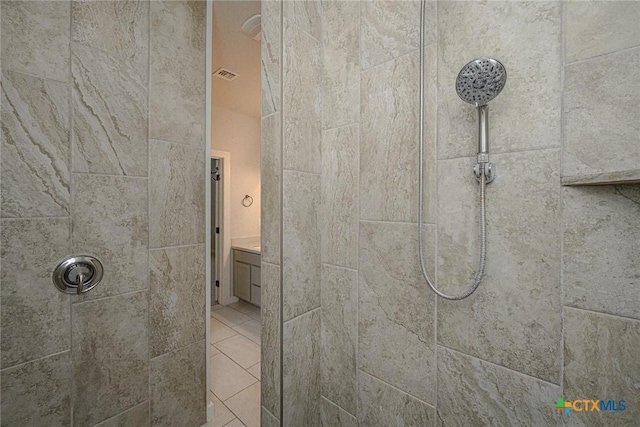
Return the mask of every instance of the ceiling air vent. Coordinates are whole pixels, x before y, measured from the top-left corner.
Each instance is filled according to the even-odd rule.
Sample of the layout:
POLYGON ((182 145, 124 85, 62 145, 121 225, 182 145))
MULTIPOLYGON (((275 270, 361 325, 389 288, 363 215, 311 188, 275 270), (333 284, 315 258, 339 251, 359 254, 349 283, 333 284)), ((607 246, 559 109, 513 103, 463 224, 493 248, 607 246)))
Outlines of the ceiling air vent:
POLYGON ((229 81, 233 81, 235 79, 239 76, 238 74, 224 68, 219 68, 219 69, 215 71, 213 75, 216 77, 229 81))

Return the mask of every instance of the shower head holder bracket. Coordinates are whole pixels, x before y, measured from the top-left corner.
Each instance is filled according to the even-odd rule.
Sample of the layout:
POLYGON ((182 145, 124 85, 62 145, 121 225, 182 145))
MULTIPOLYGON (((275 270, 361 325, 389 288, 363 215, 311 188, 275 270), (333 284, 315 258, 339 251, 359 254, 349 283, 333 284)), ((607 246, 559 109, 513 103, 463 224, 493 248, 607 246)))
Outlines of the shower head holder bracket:
POLYGON ((482 174, 484 174, 486 178, 486 184, 490 183, 495 179, 496 175, 496 168, 494 164, 488 161, 488 154, 484 153, 479 153, 477 162, 473 169, 476 179, 480 182, 482 174))

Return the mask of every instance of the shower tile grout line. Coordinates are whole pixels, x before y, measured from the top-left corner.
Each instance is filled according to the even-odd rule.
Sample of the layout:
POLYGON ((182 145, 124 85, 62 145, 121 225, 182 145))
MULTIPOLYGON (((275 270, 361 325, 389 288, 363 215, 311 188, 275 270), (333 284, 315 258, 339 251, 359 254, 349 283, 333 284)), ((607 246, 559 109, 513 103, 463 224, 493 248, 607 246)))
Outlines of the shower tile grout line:
POLYGON ((116 294, 112 295, 107 295, 95 298, 87 299, 80 301, 74 302, 72 299, 72 307, 94 302, 108 299, 113 298, 125 296, 129 296, 137 293, 146 292, 151 288, 147 287, 131 291, 116 294))
POLYGON ((330 403, 332 405, 336 407, 350 415, 357 419, 357 417, 353 414, 341 406, 331 400, 330 398, 323 394, 321 394, 320 397, 321 401, 323 399, 330 403))
MULTIPOLYGON (((439 56, 440 36, 438 23, 440 10, 438 0, 435 4, 435 39, 435 84, 435 88, 434 92, 436 108, 434 115, 434 128, 432 132, 435 164, 434 166, 435 182, 435 195, 434 199, 435 207, 435 216, 434 232, 435 236, 434 253, 434 285, 437 286, 438 280, 438 259, 439 249, 438 226, 439 221, 438 208, 439 197, 438 186, 439 163, 438 158, 439 147, 438 130, 438 117, 439 93, 438 89, 439 77, 438 71, 439 63, 439 56)), ((438 413, 439 375, 438 344, 438 315, 439 299, 437 295, 434 295, 434 351, 435 374, 434 419, 434 427, 437 427, 439 417, 438 413)), ((422 222, 422 217, 418 219, 422 222)), ((420 223, 418 226, 423 227, 420 223)), ((421 145, 424 142, 420 141, 421 145)), ((432 291, 428 288, 427 291, 432 291)))
POLYGON ((435 408, 434 404, 428 402, 422 399, 417 397, 410 393, 401 389, 386 381, 381 379, 378 377, 362 369, 358 369, 359 372, 368 376, 376 380, 393 389, 418 401, 423 404, 427 405, 432 408, 436 409, 435 408))
POLYGON ((20 367, 34 362, 38 362, 48 358, 64 354, 65 353, 71 353, 71 349, 67 349, 61 351, 50 354, 34 359, 23 362, 21 362, 17 364, 5 367, 3 367, 0 371, 1 372, 12 369, 20 367))
MULTIPOLYGON (((559 225, 558 229, 560 234, 560 269, 559 273, 560 287, 560 339, 558 355, 559 359, 559 377, 560 395, 564 396, 564 351, 565 329, 564 309, 566 300, 564 281, 564 211, 564 190, 560 184, 559 199, 559 225)), ((566 8, 564 2, 560 2, 560 43, 561 47, 560 86, 562 89, 560 97, 560 175, 564 175, 565 151, 566 153, 565 138, 565 99, 566 95, 565 90, 566 48, 566 8)))
POLYGON ((353 126, 358 126, 358 128, 360 124, 360 120, 356 121, 331 127, 327 128, 324 128, 320 131, 325 132, 329 132, 338 130, 353 126))
MULTIPOLYGON (((593 61, 601 60, 608 56, 610 56, 621 53, 625 53, 632 50, 640 49, 640 44, 638 44, 633 46, 625 48, 610 52, 607 52, 583 59, 577 60, 573 62, 567 63, 564 61, 565 59, 564 55, 565 53, 563 48, 563 68, 581 64, 588 62, 593 61)), ((563 45, 564 43, 564 30, 563 32, 563 45)), ((564 15, 562 20, 564 22, 564 15)))
POLYGON ((354 167, 356 171, 357 182, 355 184, 355 189, 357 202, 356 255, 356 281, 355 285, 356 289, 355 316, 355 372, 355 413, 356 423, 359 424, 360 410, 360 384, 358 371, 360 360, 360 328, 359 330, 360 319, 360 233, 362 209, 360 185, 361 173, 361 155, 362 133, 362 83, 364 71, 362 69, 362 39, 363 35, 362 30, 363 25, 362 12, 363 14, 362 1, 359 1, 358 8, 358 66, 359 70, 358 75, 358 95, 357 99, 358 103, 358 140, 356 154, 357 158, 354 167))
POLYGON ((469 357, 505 370, 512 372, 517 375, 521 376, 545 383, 556 387, 560 387, 560 385, 519 371, 513 369, 487 360, 476 356, 471 355, 455 349, 439 344, 437 346, 452 352, 460 354, 464 356, 469 357))
POLYGON ((0 221, 9 221, 30 220, 40 220, 61 219, 66 219, 71 220, 71 215, 67 215, 69 216, 53 216, 31 217, 2 217, 1 216, 0 221))
POLYGON ((640 318, 635 318, 627 316, 617 315, 619 314, 613 314, 595 310, 582 308, 569 305, 565 305, 561 308, 565 309, 576 310, 582 311, 593 314, 598 315, 609 317, 617 319, 621 319, 627 321, 631 321, 640 322, 640 318))
MULTIPOLYGON (((550 146, 540 147, 525 149, 514 150, 500 151, 495 151, 490 154, 493 156, 498 156, 511 154, 518 153, 524 153, 542 151, 548 150, 549 151, 562 149, 562 144, 554 146, 550 146)), ((436 159, 437 162, 442 161, 448 161, 464 159, 475 159, 477 154, 468 154, 470 155, 465 155, 453 157, 445 157, 436 159)))
MULTIPOLYGON (((148 412, 149 422, 152 423, 152 395, 151 380, 152 376, 151 361, 151 284, 150 276, 151 268, 150 226, 149 221, 151 210, 151 194, 150 190, 151 184, 151 130, 151 40, 152 34, 151 23, 152 19, 151 12, 151 2, 148 2, 146 11, 148 20, 147 37, 147 85, 146 89, 147 113, 147 222, 147 250, 148 254, 147 258, 148 282, 149 292, 147 296, 148 307, 147 317, 148 335, 147 339, 148 351, 148 361, 147 372, 148 378, 147 391, 149 403, 148 412)), ((206 325, 205 323, 205 342, 206 340, 206 325)), ((204 379, 206 384, 208 379, 204 379)))
POLYGON ((139 175, 120 174, 106 173, 95 172, 75 171, 70 171, 71 174, 102 177, 125 178, 145 180, 148 180, 149 176, 139 175))
MULTIPOLYGON (((68 140, 69 152, 69 205, 68 209, 69 215, 69 245, 72 253, 75 253, 74 234, 74 223, 73 219, 75 210, 73 203, 75 192, 76 175, 72 172, 74 169, 74 136, 73 92, 74 82, 73 78, 72 67, 73 10, 76 5, 72 1, 69 6, 69 46, 68 83, 67 89, 69 96, 68 102, 69 126, 68 140)), ((75 412, 76 397, 75 388, 75 369, 72 362, 69 369, 70 375, 69 404, 70 418, 70 426, 74 426, 75 422, 74 418, 75 412)), ((73 334, 73 299, 69 297, 69 355, 73 362, 74 345, 73 334)))

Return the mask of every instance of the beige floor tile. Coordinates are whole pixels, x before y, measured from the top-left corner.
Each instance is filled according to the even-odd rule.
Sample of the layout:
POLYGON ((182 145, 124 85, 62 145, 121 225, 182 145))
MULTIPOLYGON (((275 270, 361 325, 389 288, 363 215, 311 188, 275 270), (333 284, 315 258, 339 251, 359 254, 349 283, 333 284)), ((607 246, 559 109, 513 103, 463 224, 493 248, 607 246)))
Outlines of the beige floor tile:
POLYGON ((234 326, 233 329, 248 338, 254 342, 259 345, 261 344, 261 325, 259 321, 255 320, 250 320, 250 321, 234 326))
POLYGON ((245 424, 244 424, 239 420, 236 418, 224 426, 225 427, 245 427, 245 424))
POLYGON ((222 341, 217 342, 216 346, 219 350, 244 369, 247 369, 259 362, 261 357, 260 350, 260 346, 242 335, 239 334, 222 341))
POLYGON ((211 318, 211 343, 213 344, 217 342, 228 338, 233 336, 239 333, 215 318, 211 318))
POLYGON ((260 308, 248 303, 242 301, 238 301, 227 306, 232 308, 246 315, 251 317, 255 320, 260 321, 261 317, 261 313, 260 308))
POLYGON ((206 424, 204 427, 223 427, 237 417, 218 399, 215 395, 212 400, 214 407, 214 416, 213 420, 206 424))
POLYGON ((218 354, 220 354, 220 350, 218 349, 213 345, 211 345, 211 352, 210 357, 212 357, 218 354))
POLYGON ((217 398, 224 402, 228 398, 243 390, 249 386, 257 382, 257 379, 244 370, 244 369, 223 354, 219 354, 212 357, 211 374, 211 391, 215 394, 217 398))
POLYGON ((261 410, 260 405, 260 383, 256 383, 236 395, 225 401, 225 405, 248 427, 260 427, 260 414, 261 410))
POLYGON ((230 327, 244 323, 252 319, 250 317, 238 311, 228 307, 224 307, 218 310, 212 311, 211 315, 223 323, 230 327))
POLYGON ((257 363, 257 364, 249 368, 247 371, 248 372, 259 380, 261 379, 261 363, 257 363))
POLYGON ((216 304, 211 306, 211 311, 215 311, 220 309, 224 307, 226 307, 220 304, 216 304))

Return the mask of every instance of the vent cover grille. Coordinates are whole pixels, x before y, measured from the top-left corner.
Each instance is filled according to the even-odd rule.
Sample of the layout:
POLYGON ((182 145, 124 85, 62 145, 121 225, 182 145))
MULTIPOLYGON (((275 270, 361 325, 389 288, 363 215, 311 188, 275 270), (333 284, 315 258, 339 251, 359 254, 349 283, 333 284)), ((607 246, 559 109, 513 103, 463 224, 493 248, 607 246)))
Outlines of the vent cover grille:
POLYGON ((220 68, 214 72, 214 76, 228 81, 232 81, 236 79, 236 78, 240 75, 236 73, 224 68, 220 68))

